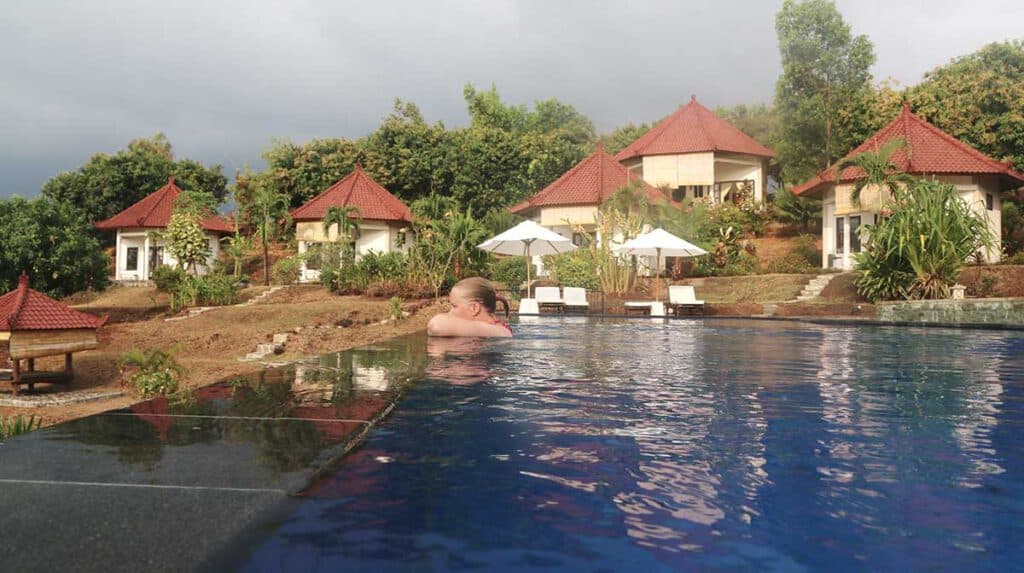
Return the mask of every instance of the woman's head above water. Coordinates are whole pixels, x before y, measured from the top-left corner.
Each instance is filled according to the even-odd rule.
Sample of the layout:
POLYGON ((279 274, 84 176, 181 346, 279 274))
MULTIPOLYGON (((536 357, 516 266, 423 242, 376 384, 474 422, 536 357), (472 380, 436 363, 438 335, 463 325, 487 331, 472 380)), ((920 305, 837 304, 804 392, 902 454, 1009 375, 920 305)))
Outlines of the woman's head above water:
POLYGON ((435 336, 472 336, 479 337, 502 336, 511 336, 511 331, 506 324, 494 317, 498 302, 503 303, 505 316, 509 315, 509 303, 497 293, 490 282, 480 277, 471 277, 458 282, 450 291, 449 300, 452 308, 449 312, 436 315, 428 324, 428 334, 435 336))
POLYGON ((470 277, 462 280, 455 284, 449 293, 449 300, 452 306, 452 313, 464 318, 471 318, 484 311, 492 315, 497 311, 497 302, 503 302, 506 318, 509 313, 508 303, 503 297, 499 296, 490 281, 480 277, 470 277))

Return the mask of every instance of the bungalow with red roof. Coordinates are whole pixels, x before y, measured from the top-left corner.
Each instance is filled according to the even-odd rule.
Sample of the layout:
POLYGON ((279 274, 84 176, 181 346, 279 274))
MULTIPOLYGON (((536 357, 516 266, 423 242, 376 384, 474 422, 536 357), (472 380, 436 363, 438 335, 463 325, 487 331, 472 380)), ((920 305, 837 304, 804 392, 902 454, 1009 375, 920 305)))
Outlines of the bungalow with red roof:
MULTIPOLYGON (((323 224, 326 213, 331 208, 358 207, 361 216, 360 235, 356 242, 355 249, 357 257, 372 251, 381 254, 404 249, 403 233, 408 233, 412 218, 411 212, 405 204, 372 179, 358 165, 352 172, 303 205, 293 210, 291 215, 296 227, 299 254, 317 250, 323 244, 336 242, 338 238, 338 224, 333 225, 326 233, 323 224)), ((300 280, 305 282, 318 280, 319 274, 316 257, 309 257, 301 269, 300 280)))
MULTIPOLYGON (((962 198, 976 213, 985 218, 998 244, 984 255, 989 262, 997 262, 1001 255, 1001 214, 1000 191, 1024 186, 1024 174, 1013 170, 1010 165, 991 158, 948 134, 911 112, 905 103, 901 114, 848 154, 847 159, 865 152, 878 150, 887 142, 899 138, 905 143, 905 149, 897 150, 890 161, 903 172, 952 184, 962 198)), ((851 194, 854 183, 866 175, 858 167, 848 167, 838 174, 835 169, 827 169, 808 181, 792 189, 796 195, 821 199, 823 204, 823 268, 853 269, 853 255, 865 247, 860 234, 861 225, 877 221, 880 191, 884 200, 888 194, 887 190, 867 188, 862 191, 859 204, 852 203, 851 194)))
MULTIPOLYGON (((170 177, 167 184, 109 219, 95 224, 98 229, 115 230, 117 234, 115 252, 115 281, 146 281, 150 279, 154 270, 160 265, 175 266, 178 262, 166 251, 167 241, 160 237, 160 232, 167 227, 172 214, 174 202, 182 191, 170 177)), ((210 254, 207 259, 207 265, 198 265, 197 272, 204 274, 208 271, 210 264, 219 254, 221 237, 234 232, 232 226, 224 219, 212 213, 200 222, 206 231, 210 254)))
POLYGON ((765 197, 768 161, 776 154, 696 101, 696 96, 692 96, 689 103, 681 107, 616 155, 616 159, 652 186, 671 189, 671 199, 678 201, 689 199, 703 199, 718 203, 725 201, 739 202, 748 197, 760 203, 765 197))
POLYGON ((668 202, 665 194, 649 185, 607 153, 599 142, 594 153, 581 161, 541 191, 526 200, 511 207, 510 211, 530 219, 547 228, 572 239, 574 244, 579 245, 583 242, 578 229, 594 233, 596 213, 599 207, 620 189, 630 184, 636 184, 649 202, 668 202))

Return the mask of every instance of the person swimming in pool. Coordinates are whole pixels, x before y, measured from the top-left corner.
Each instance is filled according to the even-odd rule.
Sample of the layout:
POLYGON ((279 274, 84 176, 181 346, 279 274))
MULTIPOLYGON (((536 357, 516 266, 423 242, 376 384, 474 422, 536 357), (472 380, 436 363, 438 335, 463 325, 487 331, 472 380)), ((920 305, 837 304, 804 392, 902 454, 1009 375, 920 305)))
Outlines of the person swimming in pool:
POLYGON ((451 290, 449 300, 452 306, 450 311, 434 316, 429 322, 427 328, 428 335, 433 336, 462 337, 512 337, 512 332, 508 324, 495 316, 498 301, 503 304, 505 316, 509 316, 509 305, 506 299, 497 294, 490 282, 480 277, 471 277, 458 282, 451 290))

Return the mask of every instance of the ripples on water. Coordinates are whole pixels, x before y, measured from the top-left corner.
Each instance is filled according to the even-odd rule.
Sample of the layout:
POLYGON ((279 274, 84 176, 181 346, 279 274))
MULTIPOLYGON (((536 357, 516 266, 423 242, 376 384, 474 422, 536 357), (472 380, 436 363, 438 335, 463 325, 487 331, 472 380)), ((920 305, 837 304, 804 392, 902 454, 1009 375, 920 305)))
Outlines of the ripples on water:
POLYGON ((512 341, 423 341, 431 363, 396 411, 335 474, 314 486, 294 514, 249 557, 250 569, 351 567, 355 570, 457 569, 483 567, 492 570, 1011 570, 1024 561, 1024 434, 1024 334, 1010 332, 844 327, 738 320, 676 321, 545 319, 519 325, 512 341))

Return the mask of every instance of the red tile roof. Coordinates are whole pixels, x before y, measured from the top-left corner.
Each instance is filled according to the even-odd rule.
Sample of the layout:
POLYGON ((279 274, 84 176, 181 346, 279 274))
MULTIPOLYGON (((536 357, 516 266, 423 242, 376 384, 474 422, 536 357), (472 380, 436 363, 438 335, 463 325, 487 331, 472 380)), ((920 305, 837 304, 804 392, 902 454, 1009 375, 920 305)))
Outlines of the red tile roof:
POLYGON ((584 159, 548 186, 530 198, 511 207, 510 211, 514 213, 541 206, 558 205, 600 205, 625 185, 637 181, 650 202, 670 202, 664 194, 643 181, 640 177, 625 167, 604 151, 603 145, 599 144, 593 154, 584 159))
MULTIPOLYGON (((903 138, 908 151, 896 150, 890 161, 904 172, 917 175, 932 174, 996 174, 1002 177, 1007 188, 1014 188, 1024 184, 1024 174, 1014 171, 1009 164, 1002 163, 985 155, 941 130, 910 111, 909 105, 905 104, 901 114, 848 154, 844 159, 851 158, 864 152, 875 151, 892 139, 903 138)), ((826 185, 854 181, 864 176, 864 171, 855 167, 848 167, 841 172, 837 182, 835 169, 827 169, 808 181, 791 189, 796 195, 815 195, 824 189, 826 185)))
POLYGON ((372 179, 357 165, 354 171, 303 205, 290 212, 294 221, 313 221, 322 220, 329 208, 353 206, 360 208, 362 219, 412 222, 412 213, 405 204, 372 179))
POLYGON ((27 275, 22 274, 17 289, 0 297, 0 331, 87 329, 96 329, 106 323, 108 317, 99 317, 75 310, 29 287, 27 275))
MULTIPOLYGON (((167 184, 109 219, 96 223, 96 227, 102 229, 137 228, 163 228, 167 226, 171 216, 174 202, 182 190, 174 184, 174 177, 170 177, 167 184)), ((233 233, 234 229, 233 225, 219 216, 212 214, 202 220, 201 224, 204 229, 216 232, 233 233)))
POLYGON ((691 101, 663 120, 645 134, 617 154, 614 159, 623 161, 636 157, 655 155, 680 154, 702 152, 734 152, 766 157, 775 157, 775 152, 759 143, 749 136, 702 105, 692 96, 691 101))

